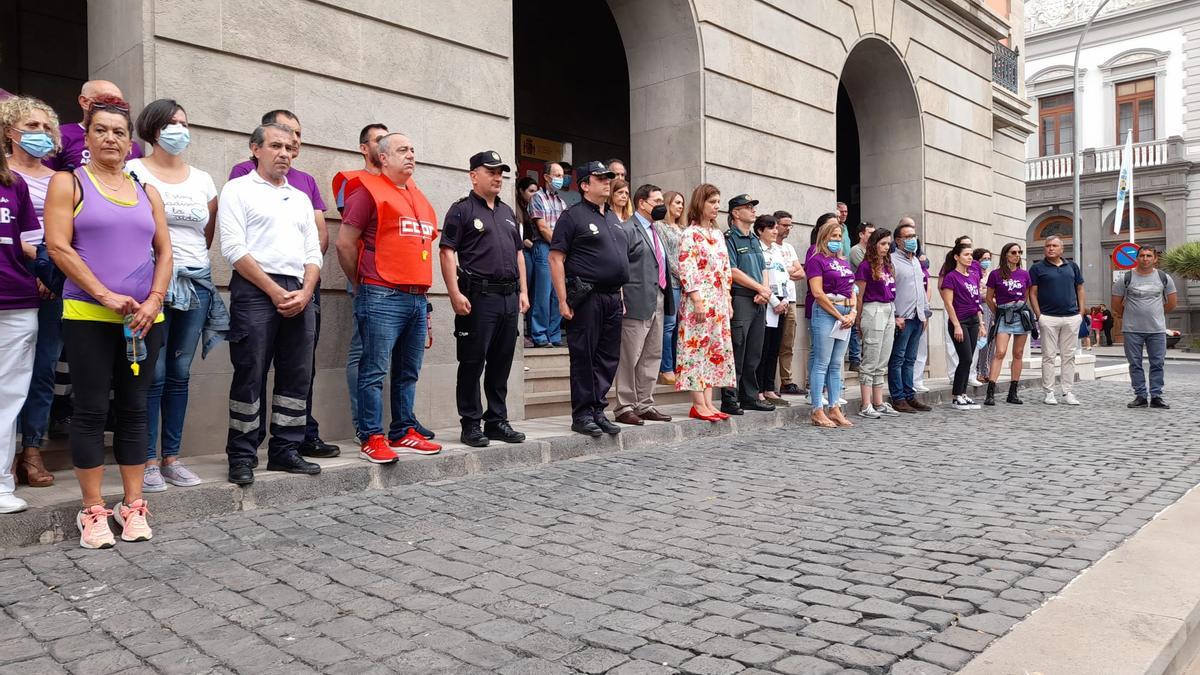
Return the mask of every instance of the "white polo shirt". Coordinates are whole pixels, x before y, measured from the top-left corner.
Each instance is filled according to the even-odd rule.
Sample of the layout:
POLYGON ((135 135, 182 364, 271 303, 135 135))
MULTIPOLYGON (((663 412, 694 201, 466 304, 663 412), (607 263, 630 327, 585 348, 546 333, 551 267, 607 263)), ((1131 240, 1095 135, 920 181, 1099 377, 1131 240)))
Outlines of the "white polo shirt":
POLYGON ((308 196, 285 181, 282 186, 272 185, 255 171, 226 183, 221 192, 218 209, 218 222, 222 253, 232 265, 249 254, 266 273, 289 276, 303 281, 305 265, 312 264, 320 267, 323 261, 316 226, 313 206, 308 196))

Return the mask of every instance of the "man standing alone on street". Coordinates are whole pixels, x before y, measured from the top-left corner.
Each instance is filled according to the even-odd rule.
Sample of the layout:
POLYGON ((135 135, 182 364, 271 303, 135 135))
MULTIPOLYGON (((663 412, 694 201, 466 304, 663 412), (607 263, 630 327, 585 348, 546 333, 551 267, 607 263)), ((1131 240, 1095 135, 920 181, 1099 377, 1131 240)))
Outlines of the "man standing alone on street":
POLYGON ((675 312, 674 299, 669 283, 670 267, 663 241, 661 220, 667 215, 661 188, 647 184, 638 188, 633 197, 635 214, 621 226, 628 241, 630 280, 623 288, 625 312, 622 322, 620 357, 615 383, 617 400, 616 421, 624 424, 641 425, 646 421, 670 421, 671 417, 654 408, 653 392, 661 362, 663 322, 664 316, 675 312))
POLYGON ((1038 320, 1042 353, 1042 385, 1045 405, 1057 405, 1057 400, 1054 394, 1055 356, 1061 356, 1061 369, 1060 384, 1066 405, 1081 405, 1073 392, 1075 368, 1075 348, 1078 330, 1086 308, 1083 274, 1076 263, 1062 259, 1063 243, 1059 237, 1051 236, 1044 241, 1044 259, 1033 265, 1030 270, 1031 283, 1029 301, 1038 320))
POLYGON ((606 418, 607 396, 619 362, 623 311, 621 289, 629 280, 628 242, 615 213, 607 207, 613 173, 597 160, 577 168, 577 182, 582 193, 581 201, 564 212, 555 226, 549 259, 551 274, 562 317, 567 322, 573 431, 594 437, 619 433, 621 429, 606 418))
POLYGON ((755 207, 759 202, 742 193, 728 201, 729 217, 729 228, 726 234, 727 251, 732 269, 732 306, 731 329, 737 376, 737 386, 723 389, 721 412, 732 415, 741 415, 745 409, 768 412, 773 411, 775 406, 759 398, 760 390, 757 371, 762 355, 766 326, 765 316, 768 303, 773 306, 780 301, 770 290, 766 280, 764 255, 758 237, 750 230, 757 216, 755 207))
POLYGON ((455 316, 454 322, 458 362, 456 400, 461 423, 461 442, 472 447, 486 447, 491 439, 520 444, 526 436, 509 425, 506 404, 507 386, 518 335, 519 314, 529 308, 520 231, 514 211, 498 197, 503 185, 503 174, 511 169, 494 150, 474 154, 469 161, 472 191, 451 206, 444 220, 440 245, 441 268, 455 316), (484 412, 480 400, 480 375, 488 407, 484 412))
POLYGON ((1171 276, 1156 268, 1158 253, 1154 247, 1143 247, 1138 252, 1137 267, 1119 276, 1112 292, 1113 311, 1122 321, 1124 347, 1135 397, 1126 407, 1168 409, 1169 405, 1162 398, 1164 383, 1164 364, 1166 352, 1166 313, 1173 310, 1177 303, 1177 288, 1171 276), (1143 361, 1143 347, 1147 353, 1150 367, 1148 391, 1143 361))

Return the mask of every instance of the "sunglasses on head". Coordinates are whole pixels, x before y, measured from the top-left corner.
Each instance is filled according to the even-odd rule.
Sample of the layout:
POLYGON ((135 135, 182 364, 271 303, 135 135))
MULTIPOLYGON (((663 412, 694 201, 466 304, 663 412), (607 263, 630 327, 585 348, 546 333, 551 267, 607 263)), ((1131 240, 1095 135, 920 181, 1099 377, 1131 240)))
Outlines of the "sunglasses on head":
POLYGON ((111 103, 92 102, 91 110, 116 110, 125 113, 129 113, 129 107, 111 103))

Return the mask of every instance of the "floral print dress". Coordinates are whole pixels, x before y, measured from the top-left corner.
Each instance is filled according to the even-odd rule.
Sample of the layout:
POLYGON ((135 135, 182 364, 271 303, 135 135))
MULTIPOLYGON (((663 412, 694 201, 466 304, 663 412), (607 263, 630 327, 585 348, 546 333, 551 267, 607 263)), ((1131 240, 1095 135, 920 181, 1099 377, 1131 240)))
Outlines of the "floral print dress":
POLYGON ((679 319, 679 333, 676 373, 676 390, 681 391, 700 391, 709 387, 734 387, 736 383, 730 324, 731 315, 730 292, 732 273, 725 243, 717 229, 691 225, 684 230, 681 237, 678 268, 682 297, 679 319), (694 304, 689 294, 694 291, 701 295, 708 313, 701 319, 693 314, 694 304))

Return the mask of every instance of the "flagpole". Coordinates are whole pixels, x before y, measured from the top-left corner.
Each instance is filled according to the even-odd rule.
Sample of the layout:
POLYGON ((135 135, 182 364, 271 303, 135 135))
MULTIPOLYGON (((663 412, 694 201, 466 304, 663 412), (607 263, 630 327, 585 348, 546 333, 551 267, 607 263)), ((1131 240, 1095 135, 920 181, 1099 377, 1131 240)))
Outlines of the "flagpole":
POLYGON ((1080 219, 1080 146, 1082 134, 1080 122, 1080 94, 1078 73, 1080 56, 1082 45, 1096 17, 1109 0, 1100 0, 1080 34, 1074 56, 1074 64, 1072 72, 1073 80, 1073 115, 1074 119, 1073 140, 1073 210, 1072 214, 1073 222, 1073 252, 1074 260, 1082 270, 1084 266, 1081 262, 1081 237, 1082 231, 1080 219))
POLYGON ((1135 233, 1134 180, 1134 175, 1135 155, 1132 148, 1132 129, 1127 131, 1130 151, 1129 156, 1129 165, 1127 194, 1129 202, 1129 243, 1135 243, 1135 233))

